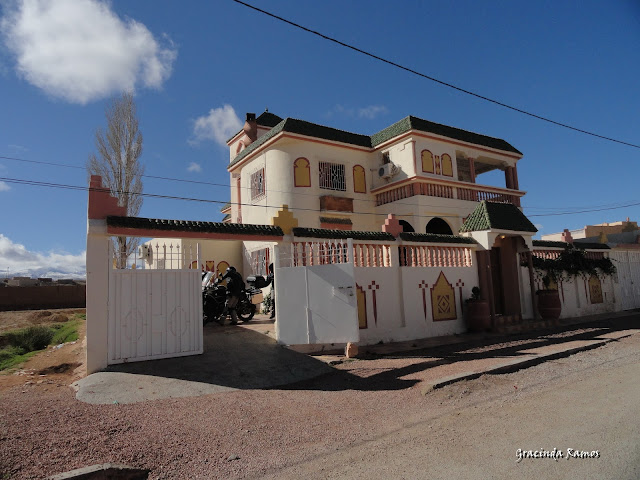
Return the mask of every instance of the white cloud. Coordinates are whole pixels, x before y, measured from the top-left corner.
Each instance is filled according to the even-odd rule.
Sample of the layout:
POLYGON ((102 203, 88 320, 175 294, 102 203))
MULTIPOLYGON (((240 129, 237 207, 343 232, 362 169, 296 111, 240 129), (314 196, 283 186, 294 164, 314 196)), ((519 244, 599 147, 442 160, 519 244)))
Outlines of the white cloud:
POLYGON ((75 103, 83 104, 124 91, 133 91, 139 85, 151 88, 160 88, 165 80, 171 75, 172 65, 177 56, 177 51, 167 38, 163 47, 144 25, 130 18, 122 20, 111 9, 111 4, 101 0, 10 0, 5 9, 6 13, 0 21, 0 31, 6 45, 16 58, 16 69, 27 81, 51 95, 75 103))
POLYGON ((193 136, 189 143, 194 144, 207 140, 212 140, 226 147, 226 141, 243 127, 243 123, 237 115, 233 107, 227 104, 219 108, 214 108, 209 111, 208 115, 199 117, 194 121, 193 136))
POLYGON ((366 107, 358 109, 358 115, 360 118, 373 119, 380 115, 388 113, 388 109, 382 105, 371 105, 366 107))
POLYGON ((8 147, 11 150, 20 153, 24 153, 28 151, 29 150, 25 147, 21 145, 13 144, 9 144, 8 147))
POLYGON ((188 167, 187 170, 189 172, 193 172, 200 173, 202 170, 201 165, 197 163, 193 162, 191 162, 188 167))
POLYGON ((63 252, 54 252, 42 253, 29 251, 22 245, 13 242, 7 237, 0 233, 0 275, 9 277, 18 276, 61 278, 86 278, 86 251, 76 255, 63 252))
POLYGON ((11 189, 11 188, 6 182, 2 181, 0 181, 0 192, 7 191, 11 189))
POLYGON ((335 114, 348 117, 354 117, 367 119, 371 120, 381 115, 388 113, 387 107, 380 105, 372 105, 359 108, 347 107, 338 103, 328 112, 327 116, 330 117, 335 114))

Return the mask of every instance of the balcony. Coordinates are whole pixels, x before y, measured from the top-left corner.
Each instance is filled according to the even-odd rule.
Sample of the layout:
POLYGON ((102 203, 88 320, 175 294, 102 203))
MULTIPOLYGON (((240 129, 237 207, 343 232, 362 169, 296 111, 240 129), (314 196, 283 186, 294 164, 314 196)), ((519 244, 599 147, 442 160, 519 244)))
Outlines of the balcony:
POLYGON ((524 191, 480 185, 474 183, 449 181, 436 179, 413 178, 407 180, 402 184, 380 191, 381 188, 371 191, 375 196, 375 205, 379 206, 414 196, 419 195, 476 202, 484 200, 499 203, 510 203, 520 207, 520 199, 525 193, 524 191))

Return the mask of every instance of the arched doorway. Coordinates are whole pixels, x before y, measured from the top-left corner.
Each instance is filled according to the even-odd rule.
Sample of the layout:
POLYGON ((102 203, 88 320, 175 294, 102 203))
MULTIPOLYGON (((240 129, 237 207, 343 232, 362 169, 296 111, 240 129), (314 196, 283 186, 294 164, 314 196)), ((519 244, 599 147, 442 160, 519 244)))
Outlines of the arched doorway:
POLYGON ((447 222, 442 219, 438 217, 435 217, 429 221, 426 227, 426 233, 453 235, 452 229, 447 222))
POLYGON ((399 224, 403 227, 403 232, 415 232, 415 230, 410 223, 404 220, 399 220, 399 224))

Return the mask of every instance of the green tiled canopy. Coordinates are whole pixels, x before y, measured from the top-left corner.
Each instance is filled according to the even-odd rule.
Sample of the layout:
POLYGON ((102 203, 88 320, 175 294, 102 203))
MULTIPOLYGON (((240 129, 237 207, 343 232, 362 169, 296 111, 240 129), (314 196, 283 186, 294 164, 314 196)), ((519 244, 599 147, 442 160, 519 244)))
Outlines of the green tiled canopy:
POLYGON ((522 212, 515 205, 507 203, 498 203, 482 201, 468 217, 460 229, 460 233, 477 231, 496 230, 504 230, 518 232, 531 232, 536 233, 538 230, 522 212))

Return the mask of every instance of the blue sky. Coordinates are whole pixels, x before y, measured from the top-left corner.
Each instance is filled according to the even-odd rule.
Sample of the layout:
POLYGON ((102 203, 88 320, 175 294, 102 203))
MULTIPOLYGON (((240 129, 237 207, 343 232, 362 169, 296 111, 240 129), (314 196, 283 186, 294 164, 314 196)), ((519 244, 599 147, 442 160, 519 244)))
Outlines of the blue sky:
MULTIPOLYGON (((640 219, 640 206, 559 216, 546 214, 611 207, 640 201, 636 192, 640 150, 557 127, 447 88, 376 61, 292 27, 229 0, 178 2, 166 0, 110 1, 86 0, 26 1, 0 0, 0 156, 66 165, 70 168, 0 158, 0 177, 86 187, 85 161, 94 150, 95 129, 105 125, 104 109, 109 99, 127 89, 134 89, 144 144, 143 160, 148 175, 220 183, 216 186, 144 179, 145 192, 223 201, 229 200, 226 139, 239 127, 246 111, 259 114, 266 109, 282 117, 293 117, 369 135, 409 115, 505 139, 525 154, 518 166, 525 212, 544 234, 623 218, 640 219)), ((254 5, 365 50, 441 80, 562 123, 639 145, 639 94, 640 3, 634 0, 590 1, 405 1, 251 1, 254 5)), ((82 272, 84 266, 87 192, 31 186, 0 179, 0 276, 21 271, 61 275, 82 272)), ((218 221, 222 218, 216 203, 154 199, 146 198, 140 216, 218 221)))

